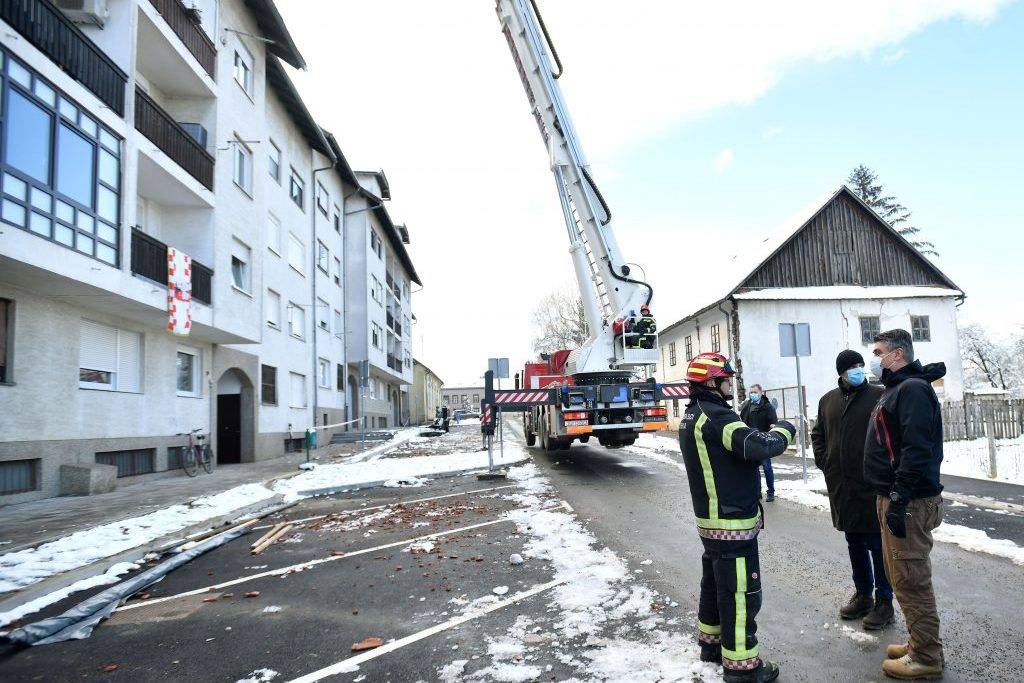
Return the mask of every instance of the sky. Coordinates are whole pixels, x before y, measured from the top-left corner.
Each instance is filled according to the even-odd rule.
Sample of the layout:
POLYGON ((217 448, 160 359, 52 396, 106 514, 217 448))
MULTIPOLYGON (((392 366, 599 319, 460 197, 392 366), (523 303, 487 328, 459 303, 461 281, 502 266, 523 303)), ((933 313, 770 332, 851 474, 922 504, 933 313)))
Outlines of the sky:
MULTIPOLYGON (((979 323, 996 336, 1024 332, 1024 305, 1009 287, 1024 246, 1024 220, 1018 203, 1024 160, 1024 3, 1005 0, 949 0, 865 1, 852 6, 808 0, 771 3, 581 0, 537 0, 566 71, 559 82, 594 177, 613 212, 612 228, 627 262, 637 263, 655 289, 652 311, 663 328, 691 311, 707 287, 722 288, 722 273, 708 257, 741 254, 864 164, 876 172, 886 191, 913 212, 912 221, 940 254, 933 262, 968 295, 959 315, 960 324, 979 323)), ((413 295, 413 354, 451 386, 480 383, 489 357, 509 357, 513 372, 532 356, 533 312, 544 296, 556 289, 576 292, 565 229, 547 156, 490 0, 375 0, 278 0, 278 6, 309 68, 290 72, 314 117, 335 136, 356 170, 385 170, 394 197, 387 207, 395 221, 409 225, 411 256, 424 286, 413 295)))

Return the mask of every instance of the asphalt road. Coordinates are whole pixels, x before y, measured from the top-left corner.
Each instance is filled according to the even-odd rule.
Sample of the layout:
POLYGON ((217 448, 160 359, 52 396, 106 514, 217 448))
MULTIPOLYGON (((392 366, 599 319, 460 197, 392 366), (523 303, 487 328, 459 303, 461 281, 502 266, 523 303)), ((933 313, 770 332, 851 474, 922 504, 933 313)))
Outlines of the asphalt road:
MULTIPOLYGON (((853 592, 846 546, 841 534, 833 529, 828 513, 778 499, 766 507, 766 528, 759 539, 765 601, 758 622, 763 653, 780 663, 784 681, 887 681, 880 669, 887 643, 905 642, 906 634, 900 614, 896 625, 873 635, 863 631, 857 622, 842 622, 837 611, 853 592)), ((653 559, 645 569, 645 580, 682 605, 695 606, 699 591, 701 546, 692 523, 693 515, 684 471, 626 450, 616 451, 576 443, 569 452, 534 453, 536 460, 561 494, 587 523, 590 531, 617 553, 631 559, 653 559)), ((1017 654, 1024 639, 1024 599, 1021 592, 1024 569, 1006 560, 939 542, 931 554, 947 664, 944 681, 1019 681, 1024 678, 1017 654)), ((1021 535, 1022 518, 969 507, 952 509, 946 519, 987 529, 1002 525, 1021 535)))

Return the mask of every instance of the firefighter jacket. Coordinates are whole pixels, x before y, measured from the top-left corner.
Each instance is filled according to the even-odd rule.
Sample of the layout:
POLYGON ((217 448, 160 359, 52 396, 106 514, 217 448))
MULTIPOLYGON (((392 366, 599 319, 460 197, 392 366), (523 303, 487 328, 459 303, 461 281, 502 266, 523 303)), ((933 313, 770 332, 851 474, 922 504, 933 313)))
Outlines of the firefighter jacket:
POLYGON ((940 404, 930 383, 946 375, 945 363, 935 363, 923 366, 917 360, 895 372, 884 371, 881 380, 886 389, 872 412, 864 449, 864 477, 878 495, 887 496, 894 491, 907 500, 939 495, 943 489, 940 480, 940 467, 943 456, 943 434, 940 404))
POLYGON ((680 426, 679 437, 699 533, 702 537, 726 540, 747 540, 756 536, 762 525, 761 511, 758 502, 760 491, 759 467, 762 461, 783 453, 792 441, 796 429, 786 421, 779 422, 768 431, 753 430, 742 421, 718 393, 694 387, 680 426))

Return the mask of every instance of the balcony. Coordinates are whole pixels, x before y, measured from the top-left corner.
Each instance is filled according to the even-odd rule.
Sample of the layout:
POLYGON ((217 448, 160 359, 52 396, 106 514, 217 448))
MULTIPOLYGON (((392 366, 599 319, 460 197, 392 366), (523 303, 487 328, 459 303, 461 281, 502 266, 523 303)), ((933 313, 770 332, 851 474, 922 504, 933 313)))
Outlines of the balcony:
MULTIPOLYGON (((166 286, 168 281, 167 245, 137 229, 132 229, 131 266, 132 273, 166 286)), ((195 301, 209 305, 212 301, 212 283, 213 271, 193 259, 192 264, 192 297, 195 301)))
POLYGON ((174 33, 179 37, 186 48, 196 59, 210 77, 215 79, 216 61, 216 49, 213 42, 201 27, 195 14, 184 6, 180 0, 150 0, 152 4, 174 33))
POLYGON ((0 17, 14 28, 29 42, 45 54, 66 73, 91 91, 118 116, 124 116, 126 74, 95 45, 84 33, 69 20, 49 0, 0 0, 0 17))
POLYGON ((140 89, 135 89, 135 128, 200 183, 209 190, 213 190, 214 157, 210 154, 154 101, 140 89))
POLYGON ((387 326, 389 329, 393 329, 394 321, 394 317, 389 310, 386 314, 387 326))

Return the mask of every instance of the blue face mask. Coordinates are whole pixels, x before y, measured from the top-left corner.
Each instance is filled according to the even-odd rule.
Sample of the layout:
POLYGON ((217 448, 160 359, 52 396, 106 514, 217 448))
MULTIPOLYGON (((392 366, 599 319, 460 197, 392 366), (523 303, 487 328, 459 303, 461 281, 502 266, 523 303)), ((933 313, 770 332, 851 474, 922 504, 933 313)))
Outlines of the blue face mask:
POLYGON ((753 403, 759 403, 761 398, 761 394, 757 392, 751 392, 750 394, 750 398, 753 403))
POLYGON ((847 382, 852 386, 859 386, 865 382, 866 376, 865 370, 863 367, 857 368, 855 367, 848 370, 846 374, 847 382))

